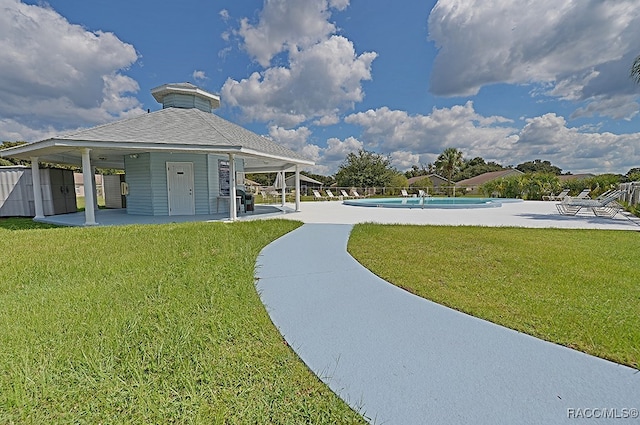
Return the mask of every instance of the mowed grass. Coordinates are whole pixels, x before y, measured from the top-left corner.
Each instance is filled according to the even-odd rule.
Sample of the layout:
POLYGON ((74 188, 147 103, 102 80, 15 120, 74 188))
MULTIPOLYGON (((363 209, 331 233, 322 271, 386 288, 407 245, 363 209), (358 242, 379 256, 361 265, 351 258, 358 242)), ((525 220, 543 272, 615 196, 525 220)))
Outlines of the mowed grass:
POLYGON ((302 424, 365 423, 360 417, 321 383, 282 340, 260 301, 254 285, 254 268, 257 254, 269 242, 297 227, 299 223, 272 220, 237 223, 195 223, 148 226, 15 230, 0 227, 0 423, 93 423, 302 424))
POLYGON ((640 236, 639 232, 579 230, 420 226, 390 226, 363 224, 354 227, 347 249, 360 262, 379 276, 417 295, 467 313, 537 337, 636 368, 640 368, 640 268, 638 260, 640 249, 640 236))

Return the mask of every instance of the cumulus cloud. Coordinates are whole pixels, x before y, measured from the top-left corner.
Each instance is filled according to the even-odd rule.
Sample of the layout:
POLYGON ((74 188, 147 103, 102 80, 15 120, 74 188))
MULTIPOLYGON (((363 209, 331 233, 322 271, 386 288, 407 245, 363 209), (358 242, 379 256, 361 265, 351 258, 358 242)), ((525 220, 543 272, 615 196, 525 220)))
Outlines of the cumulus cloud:
MULTIPOLYGON (((141 112, 139 103, 131 94, 139 90, 138 83, 120 73, 138 60, 138 55, 134 47, 121 41, 113 34, 100 31, 91 32, 78 25, 73 25, 48 6, 27 5, 15 0, 0 0, 0 7, 4 11, 0 16, 0 96, 3 100, 0 104, 0 114, 25 127, 19 134, 27 136, 48 133, 50 128, 74 128, 103 122, 141 112), (28 131, 34 124, 42 127, 28 131), (38 124, 33 121, 35 114, 38 118, 38 124)), ((15 138, 16 132, 0 133, 2 139, 15 138)), ((9 131, 3 125, 0 130, 9 131)))
POLYGON ((272 67, 261 73, 255 72, 248 78, 237 81, 230 78, 223 85, 222 94, 226 104, 240 108, 248 119, 274 123, 281 126, 292 127, 309 120, 319 117, 319 122, 337 122, 337 114, 350 108, 363 99, 362 80, 371 80, 371 64, 377 54, 371 52, 357 55, 351 41, 341 36, 334 35, 303 50, 296 50, 290 53, 290 67, 272 67))
MULTIPOLYGON (((507 118, 495 116, 491 117, 480 116, 474 109, 473 102, 469 101, 464 105, 457 105, 450 108, 433 108, 430 115, 409 115, 406 111, 392 110, 386 107, 350 115, 345 118, 345 122, 359 125, 363 127, 363 138, 368 148, 374 150, 378 149, 385 152, 402 151, 414 152, 419 155, 424 154, 436 155, 442 152, 445 148, 458 146, 461 140, 468 139, 468 135, 473 134, 472 144, 477 146, 490 143, 498 139, 504 139, 514 132, 513 128, 501 125, 511 123, 507 118)), ((493 148, 501 148, 498 144, 493 148)))
POLYGON ((636 147, 640 141, 640 133, 617 135, 608 132, 600 133, 579 131, 580 129, 568 127, 565 119, 553 113, 549 113, 539 117, 528 119, 526 124, 518 135, 518 141, 514 144, 515 150, 521 157, 536 158, 543 157, 567 171, 578 172, 582 171, 599 173, 610 172, 616 172, 623 173, 640 163, 640 156, 637 152, 636 147))
POLYGON ((331 138, 327 140, 327 147, 324 152, 324 161, 331 163, 342 162, 350 152, 351 153, 357 152, 364 147, 362 142, 353 137, 349 137, 344 140, 341 140, 337 138, 331 138))
POLYGON ((637 50, 637 41, 640 37, 640 2, 636 0, 607 1, 591 0, 564 2, 541 0, 527 6, 511 0, 498 0, 489 2, 478 0, 439 0, 429 15, 429 36, 439 50, 434 63, 431 78, 431 91, 436 95, 455 96, 476 95, 483 85, 504 82, 514 84, 532 83, 542 85, 544 94, 565 100, 582 101, 595 104, 580 112, 629 118, 637 112, 638 106, 629 95, 639 92, 628 77, 629 67, 637 50), (606 106, 612 104, 617 105, 611 109, 606 106))
POLYGON ((296 129, 288 129, 274 125, 269 127, 269 137, 274 141, 295 151, 316 162, 316 165, 306 168, 305 170, 320 174, 329 174, 332 172, 330 167, 326 163, 323 157, 325 149, 315 144, 309 143, 309 138, 312 133, 307 127, 300 127, 296 129))
POLYGON ((206 75, 205 71, 199 70, 194 70, 194 72, 192 74, 193 79, 197 81, 202 81, 208 79, 208 78, 206 75))
POLYGON ((249 54, 253 58, 264 67, 268 67, 273 56, 287 49, 294 50, 304 49, 321 41, 331 34, 336 33, 336 25, 328 21, 331 15, 331 7, 341 11, 348 6, 349 0, 308 0, 304 1, 290 0, 265 0, 263 9, 261 10, 257 24, 251 24, 247 18, 242 19, 238 33, 244 41, 243 47, 249 54))
POLYGON ((640 133, 621 135, 597 132, 587 129, 570 127, 564 118, 553 113, 525 120, 525 126, 519 129, 509 120, 499 116, 483 116, 475 111, 472 101, 449 108, 433 109, 429 115, 410 115, 403 111, 391 110, 385 107, 347 116, 345 121, 362 127, 362 145, 365 149, 391 156, 393 165, 404 171, 412 166, 433 162, 445 148, 452 147, 460 149, 467 158, 482 157, 488 161, 495 161, 504 165, 514 165, 537 158, 550 161, 564 170, 574 172, 618 172, 623 173, 640 162, 640 155, 635 147, 640 143, 640 133))
POLYGON ((306 127, 302 127, 295 129, 288 129, 274 125, 269 127, 269 135, 272 139, 289 148, 296 151, 301 151, 307 144, 308 139, 312 132, 306 127))

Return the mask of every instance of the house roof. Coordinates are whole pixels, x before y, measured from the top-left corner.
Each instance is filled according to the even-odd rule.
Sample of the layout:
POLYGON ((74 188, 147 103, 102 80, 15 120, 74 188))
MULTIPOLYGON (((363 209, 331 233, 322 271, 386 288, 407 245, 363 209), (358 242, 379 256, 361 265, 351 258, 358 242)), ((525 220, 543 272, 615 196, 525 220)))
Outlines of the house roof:
POLYGON ((570 180, 580 180, 593 177, 596 176, 593 174, 588 173, 584 174, 564 175, 557 175, 558 179, 562 182, 570 180))
POLYGON ((289 149, 213 114, 194 108, 186 109, 170 107, 168 108, 61 136, 45 140, 18 146, 0 151, 0 156, 27 159, 36 155, 42 161, 69 164, 81 164, 81 148, 90 148, 92 165, 105 168, 124 168, 124 155, 153 151, 225 154, 233 153, 245 158, 245 171, 252 172, 290 170, 297 165, 314 165, 312 161, 289 149))
MULTIPOLYGON (((303 174, 300 174, 300 182, 309 183, 322 186, 324 184, 323 183, 316 180, 303 174)), ((295 181, 295 175, 293 175, 286 178, 285 181, 288 186, 294 186, 291 182, 295 181)))
POLYGON ((431 173, 433 174, 417 176, 410 178, 407 180, 408 184, 409 185, 413 184, 418 181, 422 180, 426 178, 431 178, 429 179, 436 178, 442 180, 442 181, 450 183, 446 178, 434 173, 431 173))
POLYGON ((492 180, 509 176, 514 175, 518 175, 525 174, 520 171, 516 169, 507 169, 503 170, 489 172, 467 179, 457 182, 456 185, 461 186, 479 186, 492 180))

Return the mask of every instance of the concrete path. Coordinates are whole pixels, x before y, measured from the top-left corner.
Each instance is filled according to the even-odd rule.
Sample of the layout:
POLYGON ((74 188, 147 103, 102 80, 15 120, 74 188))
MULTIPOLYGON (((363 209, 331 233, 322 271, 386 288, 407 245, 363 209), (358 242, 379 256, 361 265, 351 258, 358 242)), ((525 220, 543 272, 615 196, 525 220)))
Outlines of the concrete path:
POLYGON ((307 365, 336 393, 373 424, 554 424, 637 423, 640 404, 640 372, 635 370, 534 338, 449 309, 407 293, 373 275, 345 252, 352 224, 306 224, 265 247, 259 257, 257 267, 257 289, 274 323, 290 345, 307 365))

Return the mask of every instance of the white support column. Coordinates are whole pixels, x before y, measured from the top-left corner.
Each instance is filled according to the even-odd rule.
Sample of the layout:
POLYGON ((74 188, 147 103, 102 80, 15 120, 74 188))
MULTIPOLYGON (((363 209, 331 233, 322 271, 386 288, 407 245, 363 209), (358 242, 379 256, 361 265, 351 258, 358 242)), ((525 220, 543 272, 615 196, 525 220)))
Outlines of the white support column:
POLYGON ((84 148, 81 150, 82 154, 82 161, 83 183, 85 190, 85 225, 89 226, 97 224, 95 220, 95 206, 93 184, 92 182, 93 178, 90 157, 90 148, 84 148))
POLYGON ((236 193, 236 181, 235 154, 229 154, 229 158, 230 188, 230 197, 229 201, 230 209, 230 220, 233 221, 237 220, 237 216, 236 193))
POLYGON ((41 182, 40 170, 39 168, 38 157, 31 157, 32 171, 32 179, 34 195, 35 216, 34 219, 40 219, 44 218, 43 199, 42 195, 41 182))
POLYGON ((300 166, 296 165, 295 170, 295 211, 300 211, 300 174, 299 167, 300 166))
POLYGON ((98 203, 97 184, 96 179, 96 167, 92 165, 91 169, 92 175, 92 188, 94 196, 94 204, 95 210, 99 210, 97 209, 99 208, 98 203))
POLYGON ((282 184, 281 193, 281 206, 284 207, 286 202, 286 195, 285 176, 285 171, 281 171, 282 184))

